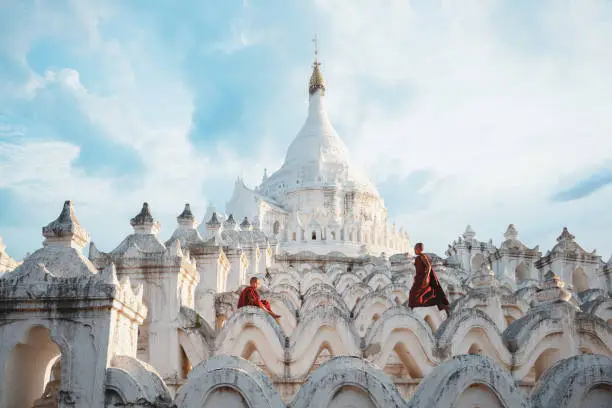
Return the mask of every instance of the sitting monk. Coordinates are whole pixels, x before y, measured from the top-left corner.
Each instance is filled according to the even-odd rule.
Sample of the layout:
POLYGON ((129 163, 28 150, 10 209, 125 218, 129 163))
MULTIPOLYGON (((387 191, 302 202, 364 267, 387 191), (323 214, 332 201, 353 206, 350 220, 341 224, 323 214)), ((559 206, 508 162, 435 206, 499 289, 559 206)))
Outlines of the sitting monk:
POLYGON ((432 267, 429 257, 423 253, 424 247, 422 243, 417 243, 414 248, 416 256, 415 261, 416 274, 415 275, 413 285, 409 293, 409 299, 408 306, 411 308, 437 306, 439 310, 445 310, 448 316, 450 312, 449 302, 444 292, 432 267))
POLYGON ((280 315, 276 314, 272 311, 270 303, 266 300, 262 300, 258 294, 257 289, 259 285, 259 281, 257 277, 252 277, 250 280, 250 286, 244 289, 240 295, 237 307, 239 308, 247 306, 252 306, 259 307, 266 311, 273 317, 277 319, 281 317, 280 315))

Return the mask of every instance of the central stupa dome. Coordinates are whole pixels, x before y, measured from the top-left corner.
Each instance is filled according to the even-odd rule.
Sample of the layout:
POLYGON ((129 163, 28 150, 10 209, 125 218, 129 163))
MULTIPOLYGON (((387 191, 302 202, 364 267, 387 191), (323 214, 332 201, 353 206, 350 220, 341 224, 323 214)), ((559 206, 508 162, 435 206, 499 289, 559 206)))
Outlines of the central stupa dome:
POLYGON ((348 148, 340 138, 330 122, 325 105, 325 97, 326 85, 320 70, 320 63, 315 60, 312 75, 309 82, 309 106, 308 115, 303 126, 289 147, 283 164, 280 169, 262 183, 261 190, 273 197, 278 197, 278 192, 290 189, 321 187, 334 185, 344 190, 360 190, 378 196, 376 189, 361 169, 355 166, 351 161, 348 148))

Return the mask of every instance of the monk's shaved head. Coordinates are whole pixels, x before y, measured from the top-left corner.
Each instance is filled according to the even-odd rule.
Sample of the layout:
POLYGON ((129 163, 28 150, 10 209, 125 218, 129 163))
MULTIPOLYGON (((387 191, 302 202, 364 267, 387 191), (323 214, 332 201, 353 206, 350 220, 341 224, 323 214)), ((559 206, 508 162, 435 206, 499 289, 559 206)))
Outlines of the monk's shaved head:
POLYGON ((421 255, 423 251, 424 247, 423 243, 420 242, 416 244, 414 248, 414 251, 416 255, 421 255))
POLYGON ((258 278, 256 277, 251 277, 250 280, 250 284, 252 284, 258 281, 258 278))

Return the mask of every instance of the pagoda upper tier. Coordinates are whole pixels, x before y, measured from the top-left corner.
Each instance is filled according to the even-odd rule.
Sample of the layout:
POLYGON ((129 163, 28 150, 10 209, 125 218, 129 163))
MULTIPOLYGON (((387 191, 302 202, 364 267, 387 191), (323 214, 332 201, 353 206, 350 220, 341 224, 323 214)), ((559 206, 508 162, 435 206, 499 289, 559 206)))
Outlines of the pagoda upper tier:
POLYGON ((237 220, 246 217, 256 223, 263 232, 274 237, 280 245, 280 249, 289 253, 296 253, 305 250, 320 254, 338 252, 348 256, 358 256, 362 254, 389 254, 412 251, 407 232, 388 223, 387 212, 384 202, 375 187, 362 170, 351 161, 349 150, 331 124, 325 105, 325 95, 327 88, 316 56, 312 74, 308 83, 309 107, 306 121, 290 145, 281 168, 269 177, 265 172, 261 185, 253 189, 248 188, 240 178, 236 181, 232 197, 226 204, 226 214, 232 214, 237 220))
POLYGON ((321 72, 319 63, 315 62, 309 84, 309 106, 308 115, 303 126, 289 147, 283 164, 280 169, 263 181, 259 189, 260 193, 284 204, 284 194, 288 191, 312 188, 333 186, 342 190, 348 191, 353 190, 366 192, 378 198, 378 193, 375 187, 362 170, 352 163, 348 148, 339 136, 329 119, 325 103, 325 92, 327 87, 321 72))

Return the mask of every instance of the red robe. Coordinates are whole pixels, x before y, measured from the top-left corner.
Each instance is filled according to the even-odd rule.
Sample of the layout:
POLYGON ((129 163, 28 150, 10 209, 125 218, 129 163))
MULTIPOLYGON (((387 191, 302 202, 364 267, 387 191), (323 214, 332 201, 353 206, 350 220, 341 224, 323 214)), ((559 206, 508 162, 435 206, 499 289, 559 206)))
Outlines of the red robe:
POLYGON ((408 304, 410 308, 419 307, 438 306, 439 311, 448 307, 449 302, 444 292, 432 267, 431 262, 427 256, 423 254, 415 258, 415 264, 416 272, 412 288, 409 293, 409 299, 408 304))
POLYGON ((239 298, 237 307, 239 308, 247 306, 252 306, 259 307, 263 309, 272 314, 271 306, 267 300, 261 300, 257 290, 249 286, 243 290, 239 298))

